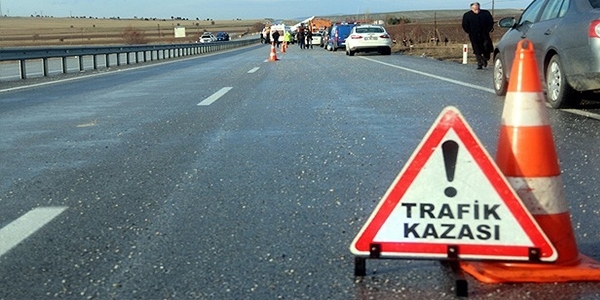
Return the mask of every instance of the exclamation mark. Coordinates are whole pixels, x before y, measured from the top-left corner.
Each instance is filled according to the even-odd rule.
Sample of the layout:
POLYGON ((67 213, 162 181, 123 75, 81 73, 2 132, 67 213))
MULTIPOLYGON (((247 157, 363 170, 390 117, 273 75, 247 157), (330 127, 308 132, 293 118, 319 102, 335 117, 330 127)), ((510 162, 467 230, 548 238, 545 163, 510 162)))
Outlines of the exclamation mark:
MULTIPOLYGON (((447 178, 448 182, 452 182, 454 178, 456 166, 457 156, 459 147, 457 143, 453 141, 449 140, 442 144, 442 148, 444 159, 444 164, 447 178)), ((452 197, 456 196, 457 192, 455 188, 451 187, 447 187, 444 191, 444 194, 448 197, 452 198, 452 197)))

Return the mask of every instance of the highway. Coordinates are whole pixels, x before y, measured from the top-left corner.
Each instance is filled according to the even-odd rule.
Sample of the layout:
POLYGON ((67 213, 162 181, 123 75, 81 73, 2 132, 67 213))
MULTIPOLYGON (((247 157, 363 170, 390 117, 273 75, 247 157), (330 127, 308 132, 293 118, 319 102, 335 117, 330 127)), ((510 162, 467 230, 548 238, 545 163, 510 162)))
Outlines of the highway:
MULTIPOLYGON (((476 71, 475 66, 399 54, 384 56, 365 54, 348 57, 342 51, 304 50, 292 45, 286 53, 277 52, 278 62, 268 62, 269 46, 257 45, 230 51, 99 72, 36 80, 0 82, 0 299, 457 299, 455 281, 451 271, 437 260, 421 259, 367 260, 367 276, 356 278, 350 244, 444 107, 457 107, 491 156, 495 154, 504 99, 493 94, 491 68, 476 71)), ((580 253, 600 261, 600 151, 600 105, 590 101, 577 110, 549 110, 565 191, 580 253)), ((600 299, 600 283, 484 284, 468 276, 469 299, 600 299)))

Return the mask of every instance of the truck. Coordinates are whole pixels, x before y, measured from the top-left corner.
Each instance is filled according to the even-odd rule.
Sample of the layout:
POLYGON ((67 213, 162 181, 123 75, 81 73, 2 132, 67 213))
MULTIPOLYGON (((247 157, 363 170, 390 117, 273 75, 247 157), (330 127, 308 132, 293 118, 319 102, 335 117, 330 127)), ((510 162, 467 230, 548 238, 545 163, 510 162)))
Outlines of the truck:
POLYGON ((308 27, 311 31, 311 32, 315 33, 324 31, 326 28, 331 26, 332 25, 332 21, 327 19, 315 17, 308 21, 308 27))

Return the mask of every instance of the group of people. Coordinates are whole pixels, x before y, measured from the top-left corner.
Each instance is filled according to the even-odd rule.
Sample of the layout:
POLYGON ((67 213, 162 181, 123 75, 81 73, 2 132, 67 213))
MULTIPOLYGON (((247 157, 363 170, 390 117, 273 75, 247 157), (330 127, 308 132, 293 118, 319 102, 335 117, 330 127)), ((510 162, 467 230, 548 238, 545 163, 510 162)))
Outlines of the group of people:
POLYGON ((272 30, 268 27, 260 33, 261 43, 268 44, 274 43, 277 48, 279 48, 282 42, 281 40, 287 45, 291 44, 295 40, 298 44, 301 49, 313 49, 313 42, 312 44, 313 35, 312 31, 308 29, 303 27, 299 27, 297 31, 293 37, 291 32, 287 31, 283 32, 283 39, 279 39, 282 35, 278 30, 272 30))
POLYGON ((312 31, 303 27, 299 27, 297 32, 296 33, 296 40, 298 44, 301 49, 313 49, 313 42, 312 44, 313 35, 312 31))

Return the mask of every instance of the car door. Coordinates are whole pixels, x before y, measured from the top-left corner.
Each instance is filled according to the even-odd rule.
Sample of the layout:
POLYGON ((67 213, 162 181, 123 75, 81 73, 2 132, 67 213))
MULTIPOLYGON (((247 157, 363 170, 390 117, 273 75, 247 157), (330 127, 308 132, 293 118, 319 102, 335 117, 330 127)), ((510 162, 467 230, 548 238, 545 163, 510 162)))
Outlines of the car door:
POLYGON ((524 11, 519 19, 504 35, 498 45, 500 51, 504 62, 504 66, 507 71, 505 74, 510 74, 510 71, 515 55, 516 46, 521 39, 527 38, 531 30, 535 32, 534 28, 541 12, 548 0, 534 0, 524 11))
POLYGON ((541 11, 538 20, 531 27, 526 34, 526 37, 533 43, 540 74, 544 74, 543 65, 544 58, 549 49, 554 48, 557 38, 561 37, 556 33, 560 32, 559 26, 565 13, 570 1, 568 0, 548 0, 541 11))

